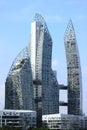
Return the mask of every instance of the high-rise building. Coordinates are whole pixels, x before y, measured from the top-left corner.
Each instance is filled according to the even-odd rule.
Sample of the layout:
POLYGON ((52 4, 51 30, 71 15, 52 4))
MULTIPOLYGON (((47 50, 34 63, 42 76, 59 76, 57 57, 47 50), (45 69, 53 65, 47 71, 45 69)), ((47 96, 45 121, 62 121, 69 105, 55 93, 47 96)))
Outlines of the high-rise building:
POLYGON ((16 109, 20 110, 18 109, 27 110, 34 110, 34 102, 33 85, 32 76, 31 69, 30 60, 28 56, 28 52, 27 48, 26 48, 22 50, 18 55, 14 61, 12 65, 6 80, 5 87, 6 85, 5 90, 5 109, 16 109))
POLYGON ((67 72, 68 88, 68 114, 71 114, 78 115, 82 114, 82 83, 81 72, 80 61, 78 49, 76 39, 74 28, 71 20, 70 20, 66 29, 64 40, 66 52, 67 68, 67 72))
MULTIPOLYGON (((31 24, 31 33, 30 37, 29 46, 22 50, 18 55, 14 61, 12 65, 6 80, 5 89, 5 108, 8 109, 12 109, 19 110, 17 109, 28 110, 36 110, 37 112, 37 125, 40 126, 41 124, 42 115, 59 113, 59 104, 60 106, 59 99, 59 89, 68 89, 68 114, 71 114, 78 115, 82 114, 82 88, 81 73, 80 62, 77 44, 76 41, 75 32, 73 26, 72 21, 70 20, 66 30, 64 40, 66 52, 67 66, 67 74, 68 84, 66 87, 64 86, 61 87, 58 83, 56 73, 56 71, 53 71, 52 68, 52 39, 45 21, 43 17, 39 14, 36 14, 32 23, 31 24)), ((64 102, 61 104, 64 105, 64 102)))
MULTIPOLYGON (((36 108, 39 114, 41 113, 45 114, 49 113, 55 113, 59 112, 59 108, 58 107, 59 103, 58 101, 59 97, 58 86, 57 80, 55 80, 56 78, 52 71, 51 67, 52 53, 52 39, 51 37, 48 29, 44 19, 41 15, 37 14, 36 13, 34 20, 31 25, 31 34, 29 48, 29 54, 31 65, 33 78, 34 94, 36 108), (55 94, 55 90, 56 88, 56 92, 55 94)), ((39 118, 39 115, 38 116, 39 118)))
POLYGON ((52 39, 49 32, 46 24, 44 19, 40 14, 36 14, 34 18, 34 20, 31 24, 31 33, 30 38, 29 47, 26 48, 28 49, 21 52, 22 56, 19 54, 14 62, 12 66, 9 74, 6 80, 6 89, 5 108, 8 109, 33 109, 34 107, 34 105, 37 112, 37 120, 40 125, 41 123, 42 114, 46 114, 59 113, 59 92, 57 79, 55 74, 51 67, 52 53, 52 39), (28 55, 25 57, 27 58, 23 58, 26 56, 24 54, 28 55))

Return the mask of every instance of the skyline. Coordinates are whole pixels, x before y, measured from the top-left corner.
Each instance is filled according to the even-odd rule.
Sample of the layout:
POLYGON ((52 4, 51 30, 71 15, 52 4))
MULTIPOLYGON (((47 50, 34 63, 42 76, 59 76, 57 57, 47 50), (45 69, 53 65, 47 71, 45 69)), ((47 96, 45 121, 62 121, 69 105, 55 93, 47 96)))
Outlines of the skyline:
POLYGON ((0 91, 0 106, 1 110, 3 108, 3 104, 2 100, 4 100, 4 83, 10 68, 14 59, 18 54, 20 50, 27 46, 29 42, 30 30, 30 24, 33 19, 36 12, 40 13, 44 18, 46 22, 53 41, 53 45, 52 60, 53 68, 58 71, 57 72, 58 82, 63 84, 67 84, 66 63, 65 51, 64 44, 64 38, 65 30, 67 26, 69 20, 71 17, 74 26, 77 42, 79 50, 81 65, 82 74, 83 88, 83 112, 87 113, 86 93, 87 91, 86 85, 87 83, 86 79, 87 75, 87 71, 86 50, 86 37, 87 29, 86 22, 87 18, 86 14, 87 4, 86 0, 83 1, 85 2, 82 2, 78 0, 66 0, 66 3, 62 3, 65 1, 63 0, 60 2, 56 0, 52 2, 43 0, 42 1, 38 0, 36 3, 34 0, 34 3, 31 1, 28 2, 28 0, 24 3, 21 2, 21 4, 17 2, 17 0, 15 2, 11 2, 10 0, 8 2, 4 0, 5 1, 0 0, 0 15, 1 19, 0 24, 1 25, 0 34, 1 43, 0 52, 1 63, 0 72, 1 72, 0 79, 0 87, 2 91, 0 91), (49 6, 50 4, 49 9, 48 8, 48 4, 49 6))

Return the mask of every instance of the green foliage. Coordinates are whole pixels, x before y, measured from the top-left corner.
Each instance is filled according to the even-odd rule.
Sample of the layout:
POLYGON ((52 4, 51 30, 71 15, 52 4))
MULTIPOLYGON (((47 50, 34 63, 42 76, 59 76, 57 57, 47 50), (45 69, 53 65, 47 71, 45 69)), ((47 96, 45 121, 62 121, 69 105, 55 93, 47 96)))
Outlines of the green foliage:
POLYGON ((44 128, 40 127, 42 128, 33 128, 30 130, 48 130, 50 129, 44 128))
POLYGON ((78 129, 81 130, 87 130, 87 128, 85 129, 78 129))
MULTIPOLYGON (((0 130, 21 130, 23 129, 13 127, 7 126, 2 126, 4 127, 0 128, 0 130)), ((40 127, 42 128, 29 128, 26 130, 48 130, 50 129, 44 128, 40 127)))
POLYGON ((4 126, 0 128, 0 130, 20 130, 22 129, 18 128, 8 126, 4 126))

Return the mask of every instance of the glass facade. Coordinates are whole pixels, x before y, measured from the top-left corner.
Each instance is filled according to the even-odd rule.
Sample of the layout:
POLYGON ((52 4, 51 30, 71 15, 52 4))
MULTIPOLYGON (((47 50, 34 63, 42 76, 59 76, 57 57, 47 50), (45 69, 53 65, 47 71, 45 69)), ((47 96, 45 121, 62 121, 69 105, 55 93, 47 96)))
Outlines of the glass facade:
POLYGON ((76 41, 76 39, 75 33, 71 19, 69 22, 66 30, 64 39, 66 52, 67 66, 67 71, 68 87, 68 114, 71 114, 78 115, 82 114, 82 83, 81 74, 80 61, 78 49, 76 41))
POLYGON ((15 109, 30 110, 34 110, 34 105, 33 88, 32 76, 31 69, 30 60, 29 60, 27 48, 24 49, 19 53, 17 57, 14 61, 12 65, 9 73, 6 80, 5 87, 6 85, 5 90, 5 109, 15 109))
POLYGON ((37 112, 37 120, 40 125, 41 123, 42 114, 48 114, 55 113, 59 113, 59 94, 58 83, 55 75, 51 68, 52 52, 52 39, 44 19, 40 14, 36 14, 34 18, 34 20, 31 24, 31 32, 29 46, 28 48, 23 50, 17 57, 14 61, 11 68, 8 76, 6 80, 6 89, 5 108, 8 109, 30 109, 34 110, 34 105, 37 112))
MULTIPOLYGON (((42 115, 59 113, 59 91, 60 87, 57 80, 56 71, 53 71, 51 66, 52 64, 52 43, 53 45, 52 39, 45 21, 43 17, 39 14, 36 14, 32 23, 31 24, 31 33, 30 37, 29 46, 22 50, 18 55, 14 61, 12 65, 6 80, 5 87, 5 109, 13 109, 32 110, 36 110, 37 114, 37 125, 39 126, 41 125, 42 115)), ((72 23, 72 21, 70 20, 66 30, 64 40, 66 52, 67 66, 67 72, 68 86, 65 88, 68 89, 68 114, 71 114, 78 115, 82 114, 82 84, 80 62, 77 44, 76 41, 75 32, 72 23)))
MULTIPOLYGON (((59 102, 59 95, 58 84, 55 76, 53 75, 51 67, 52 53, 52 39, 51 37, 48 29, 44 19, 41 15, 37 14, 36 13, 34 20, 31 25, 31 34, 29 48, 29 54, 31 65, 33 78, 34 92, 34 96, 36 108, 37 113, 39 118, 41 118, 42 114, 58 113, 59 111, 59 106, 58 108, 59 102), (55 92, 56 90, 56 94, 55 92)), ((40 123, 39 119, 38 118, 39 123, 40 123)))

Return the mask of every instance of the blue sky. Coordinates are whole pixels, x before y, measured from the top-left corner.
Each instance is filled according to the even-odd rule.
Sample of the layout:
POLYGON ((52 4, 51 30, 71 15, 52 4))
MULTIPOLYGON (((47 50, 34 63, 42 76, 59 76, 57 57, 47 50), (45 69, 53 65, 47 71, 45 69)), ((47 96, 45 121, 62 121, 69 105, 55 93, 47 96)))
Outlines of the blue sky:
MULTIPOLYGON (((1 42, 0 49, 0 99, 0 109, 3 109, 4 105, 4 88, 5 80, 6 78, 12 63, 14 59, 17 55, 24 47, 28 45, 29 41, 30 31, 30 24, 32 21, 35 14, 36 13, 41 13, 44 18, 46 22, 53 40, 53 47, 52 60, 53 68, 58 71, 57 72, 58 82, 63 84, 67 84, 66 63, 65 51, 64 44, 64 35, 68 22, 70 18, 72 19, 76 35, 79 51, 80 55, 81 67, 82 71, 83 91, 83 112, 87 114, 87 53, 86 55, 87 49, 87 20, 87 0, 24 0, 13 0, 15 1, 9 0, 0 0, 0 44, 1 42)), ((64 95, 62 93, 61 98, 64 98, 64 95)))

